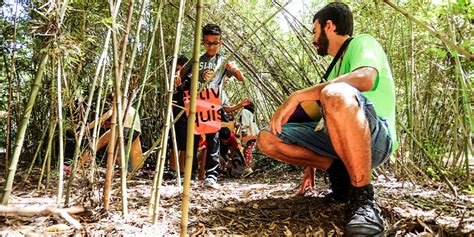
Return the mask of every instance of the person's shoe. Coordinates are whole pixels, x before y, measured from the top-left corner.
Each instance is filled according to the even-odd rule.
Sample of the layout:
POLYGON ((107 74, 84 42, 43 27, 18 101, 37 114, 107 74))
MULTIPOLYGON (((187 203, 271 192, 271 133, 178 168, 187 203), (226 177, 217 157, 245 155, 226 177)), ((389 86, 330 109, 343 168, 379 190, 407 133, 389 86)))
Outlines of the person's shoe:
POLYGON ((246 177, 250 176, 253 172, 252 168, 248 167, 249 168, 246 168, 243 170, 242 177, 246 178, 246 177))
POLYGON ((369 184, 369 185, 362 187, 352 187, 349 202, 346 207, 346 217, 348 221, 344 230, 344 236, 383 236, 384 231, 385 231, 383 219, 381 215, 381 212, 376 203, 374 196, 374 191, 373 186, 369 184))
POLYGON ((216 179, 211 177, 207 177, 203 182, 203 185, 208 188, 217 189, 219 188, 218 183, 217 185, 217 180, 216 179))
POLYGON ((350 178, 347 170, 345 166, 341 160, 334 159, 331 165, 328 169, 327 172, 329 179, 332 192, 326 196, 326 199, 332 201, 342 203, 347 202, 349 193, 350 185, 350 178))
POLYGON ((170 171, 172 170, 165 172, 163 175, 163 180, 175 180, 177 175, 176 176, 176 172, 174 171, 170 171))

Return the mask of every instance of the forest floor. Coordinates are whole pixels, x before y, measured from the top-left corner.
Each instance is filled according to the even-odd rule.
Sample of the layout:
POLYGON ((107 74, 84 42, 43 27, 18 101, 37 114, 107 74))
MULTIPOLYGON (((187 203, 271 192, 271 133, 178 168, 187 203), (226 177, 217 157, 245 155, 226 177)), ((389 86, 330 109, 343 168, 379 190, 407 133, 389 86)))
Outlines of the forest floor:
MULTIPOLYGON (((205 188, 200 181, 192 181, 191 185, 188 234, 193 235, 211 235, 272 236, 277 235, 296 236, 341 236, 344 224, 344 206, 340 204, 326 204, 322 198, 328 191, 328 186, 325 182, 322 174, 317 173, 315 189, 307 191, 306 196, 298 196, 299 184, 302 173, 301 169, 288 169, 287 165, 285 169, 281 168, 257 172, 247 178, 221 178, 219 190, 205 188)), ((182 188, 176 186, 176 182, 164 181, 157 225, 151 225, 152 216, 146 212, 153 178, 151 172, 141 171, 138 176, 128 182, 129 215, 125 218, 121 216, 118 177, 115 184, 109 212, 104 212, 102 206, 102 179, 90 186, 86 178, 76 178, 72 201, 72 206, 83 206, 86 211, 71 216, 81 222, 82 230, 76 230, 61 217, 53 215, 19 216, 0 216, 0 236, 61 236, 106 235, 147 236, 178 235, 180 231, 182 188)), ((377 201, 385 217, 387 236, 474 236, 474 195, 468 195, 459 190, 459 198, 455 198, 443 185, 418 186, 408 182, 402 182, 388 175, 380 175, 374 179, 377 201)), ((36 180, 22 186, 16 185, 9 200, 9 206, 21 209, 33 206, 50 206, 55 204, 56 187, 51 187, 37 191, 36 180)), ((2 186, 6 180, 0 180, 2 186)))

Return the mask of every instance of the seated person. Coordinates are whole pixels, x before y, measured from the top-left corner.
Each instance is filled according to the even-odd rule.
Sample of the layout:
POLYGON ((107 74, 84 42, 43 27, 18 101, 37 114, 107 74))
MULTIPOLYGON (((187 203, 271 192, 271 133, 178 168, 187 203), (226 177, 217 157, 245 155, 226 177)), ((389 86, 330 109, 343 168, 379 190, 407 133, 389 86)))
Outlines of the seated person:
POLYGON ((241 175, 243 170, 243 157, 240 150, 240 146, 237 141, 234 133, 227 127, 223 127, 219 130, 220 150, 221 157, 224 161, 220 163, 223 164, 223 171, 232 176, 237 177, 241 175))
MULTIPOLYGON (((131 143, 130 154, 128 164, 128 171, 131 172, 136 169, 140 168, 144 165, 143 155, 140 138, 141 130, 140 118, 137 111, 130 105, 124 111, 123 131, 124 139, 124 145, 127 146, 130 133, 133 131, 132 144, 131 143)), ((100 150, 108 145, 111 139, 112 133, 111 129, 108 129, 105 133, 100 136, 97 143, 96 151, 100 150)), ((104 128, 110 128, 110 120, 113 113, 112 109, 110 109, 100 117, 99 121, 99 125, 104 128)), ((83 167, 90 159, 91 154, 91 150, 87 149, 83 154, 80 159, 79 163, 79 167, 83 167)), ((87 128, 90 129, 94 128, 96 120, 88 124, 87 128)), ((69 174, 70 170, 66 165, 64 168, 65 172, 69 174)), ((120 166, 120 159, 116 159, 117 162, 120 166)))
POLYGON ((244 147, 244 152, 245 168, 243 172, 243 176, 246 177, 253 173, 251 165, 253 157, 252 152, 254 146, 256 142, 256 136, 259 131, 258 127, 256 123, 254 114, 255 108, 254 104, 252 102, 245 106, 242 112, 241 119, 241 125, 240 129, 242 144, 244 147))

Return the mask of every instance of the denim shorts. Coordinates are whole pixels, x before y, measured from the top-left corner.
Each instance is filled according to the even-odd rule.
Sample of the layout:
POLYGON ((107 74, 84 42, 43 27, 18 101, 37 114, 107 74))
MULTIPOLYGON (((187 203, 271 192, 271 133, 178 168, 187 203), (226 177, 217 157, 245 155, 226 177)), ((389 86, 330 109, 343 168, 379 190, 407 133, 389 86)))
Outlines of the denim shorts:
MULTIPOLYGON (((282 126, 282 133, 277 135, 277 136, 286 143, 300 145, 307 148, 320 155, 335 159, 341 159, 335 151, 329 136, 325 121, 323 121, 323 128, 317 131, 315 129, 319 122, 311 122, 289 123, 282 126)), ((385 162, 389 158, 393 144, 388 132, 388 122, 386 119, 378 117, 372 103, 364 95, 357 91, 355 95, 360 107, 364 112, 369 124, 369 128, 371 132, 371 151, 372 155, 371 164, 372 169, 376 168, 385 162)), ((324 119, 323 109, 321 109, 321 113, 324 119)), ((263 129, 268 131, 268 127, 263 129)))

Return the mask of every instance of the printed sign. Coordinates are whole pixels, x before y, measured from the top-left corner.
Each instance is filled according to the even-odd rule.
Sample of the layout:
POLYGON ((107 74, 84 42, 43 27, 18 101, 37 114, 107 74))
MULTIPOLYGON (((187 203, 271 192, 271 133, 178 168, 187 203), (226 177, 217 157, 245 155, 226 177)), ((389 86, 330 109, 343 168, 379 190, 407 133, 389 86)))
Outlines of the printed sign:
MULTIPOLYGON (((218 88, 206 88, 197 96, 196 101, 196 111, 195 130, 195 134, 206 134, 215 133, 219 131, 221 127, 221 120, 222 116, 220 100, 220 92, 218 88)), ((185 92, 184 102, 186 109, 186 113, 189 117, 189 108, 190 96, 188 91, 185 92)))

